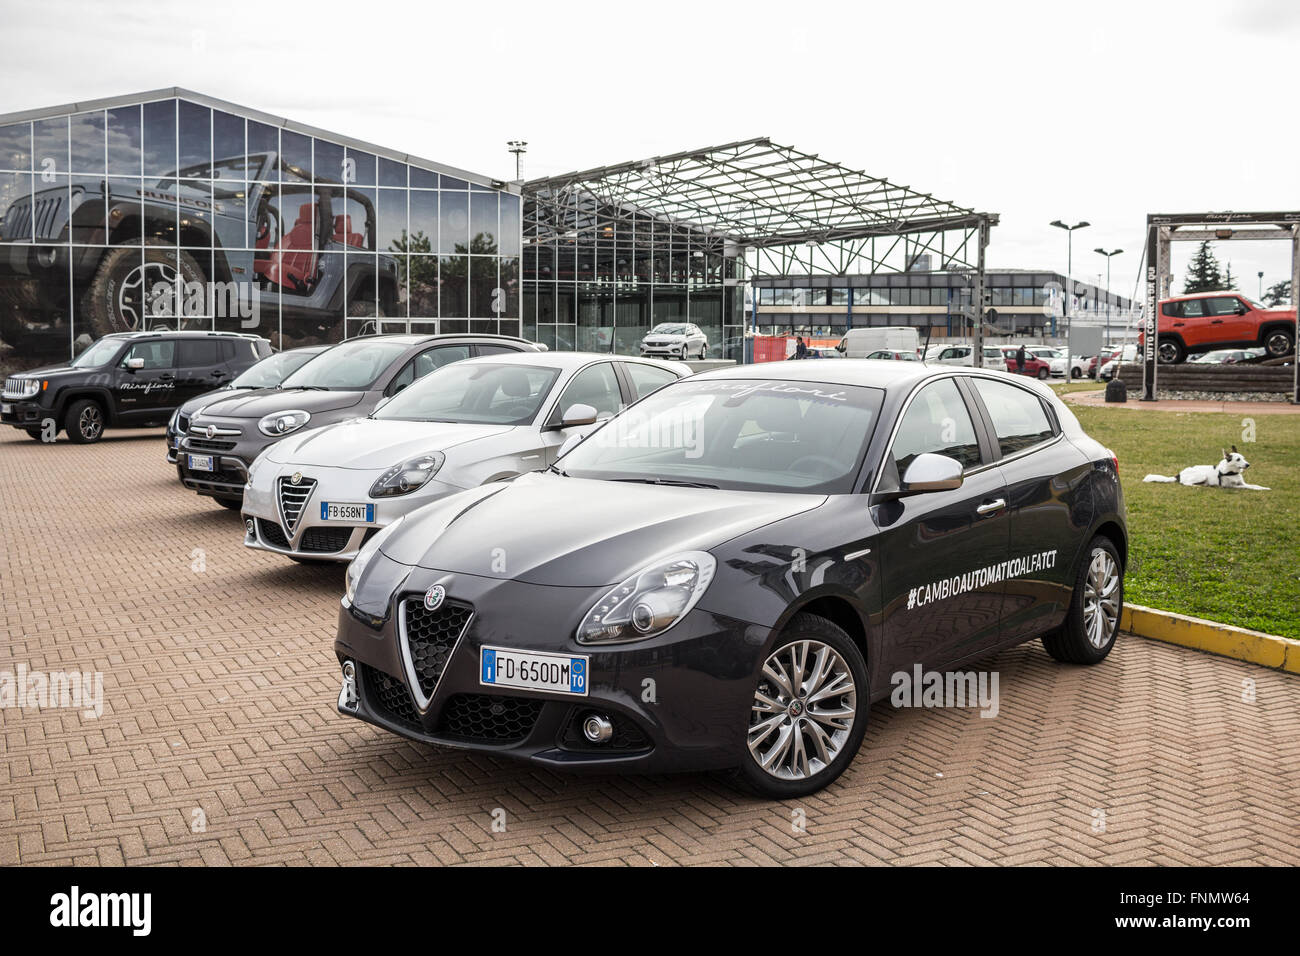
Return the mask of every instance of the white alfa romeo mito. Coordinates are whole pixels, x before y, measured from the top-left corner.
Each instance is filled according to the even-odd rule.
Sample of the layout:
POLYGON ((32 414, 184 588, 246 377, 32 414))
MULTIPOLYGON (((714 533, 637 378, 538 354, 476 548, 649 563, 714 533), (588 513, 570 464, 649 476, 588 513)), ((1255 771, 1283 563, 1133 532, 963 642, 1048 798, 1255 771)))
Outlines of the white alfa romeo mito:
POLYGON ((561 352, 493 356, 455 362, 425 376, 366 416, 307 431, 271 445, 251 465, 243 499, 246 546, 283 554, 297 561, 350 561, 369 537, 416 508, 454 492, 551 466, 567 438, 662 386, 690 374, 690 368, 679 363, 610 355, 561 352))

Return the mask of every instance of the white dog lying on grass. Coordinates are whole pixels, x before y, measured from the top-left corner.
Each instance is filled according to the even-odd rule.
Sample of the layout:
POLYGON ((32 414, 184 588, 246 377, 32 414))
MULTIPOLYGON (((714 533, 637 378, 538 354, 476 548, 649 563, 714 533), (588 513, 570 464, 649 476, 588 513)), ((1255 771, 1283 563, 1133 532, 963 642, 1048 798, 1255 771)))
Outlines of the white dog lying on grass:
POLYGON ((1201 485, 1254 490, 1271 490, 1265 487, 1246 483, 1243 476, 1249 464, 1233 445, 1230 452, 1222 452, 1224 458, 1215 466, 1205 465, 1191 466, 1180 471, 1177 477, 1149 474, 1143 480, 1147 482, 1179 483, 1185 485, 1201 485))

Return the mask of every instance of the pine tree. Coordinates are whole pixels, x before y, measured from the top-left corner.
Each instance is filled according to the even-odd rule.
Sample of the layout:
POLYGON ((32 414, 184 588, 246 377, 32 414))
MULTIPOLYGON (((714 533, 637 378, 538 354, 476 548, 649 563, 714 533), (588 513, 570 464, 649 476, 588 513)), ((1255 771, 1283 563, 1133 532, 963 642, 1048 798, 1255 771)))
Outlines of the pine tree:
POLYGON ((1232 273, 1230 260, 1226 266, 1222 280, 1222 284, 1219 288, 1226 290, 1236 290, 1237 288, 1235 276, 1232 273))
POLYGON ((1219 263, 1210 246, 1210 242, 1207 240, 1202 242, 1189 263, 1185 282, 1184 295, 1217 290, 1223 288, 1223 280, 1219 263))
POLYGON ((1288 279, 1274 284, 1268 288, 1264 296, 1265 304, 1271 307, 1276 307, 1291 299, 1291 280, 1288 279))

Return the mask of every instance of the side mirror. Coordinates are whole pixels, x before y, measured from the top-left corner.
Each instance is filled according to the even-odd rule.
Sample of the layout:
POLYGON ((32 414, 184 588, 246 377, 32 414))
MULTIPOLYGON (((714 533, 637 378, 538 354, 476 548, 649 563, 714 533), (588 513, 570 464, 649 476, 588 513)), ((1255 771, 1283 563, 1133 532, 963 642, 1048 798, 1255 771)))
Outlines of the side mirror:
POLYGON ((963 482, 961 463, 951 457, 930 453, 924 453, 916 457, 908 467, 903 477, 901 491, 906 494, 960 489, 963 482))
POLYGON ((126 361, 125 366, 128 369, 133 371, 143 369, 145 365, 144 358, 131 358, 126 361))
POLYGON ((578 403, 570 406, 563 414, 557 427, 562 429, 582 425, 594 424, 597 420, 598 413, 595 408, 586 404, 578 403))

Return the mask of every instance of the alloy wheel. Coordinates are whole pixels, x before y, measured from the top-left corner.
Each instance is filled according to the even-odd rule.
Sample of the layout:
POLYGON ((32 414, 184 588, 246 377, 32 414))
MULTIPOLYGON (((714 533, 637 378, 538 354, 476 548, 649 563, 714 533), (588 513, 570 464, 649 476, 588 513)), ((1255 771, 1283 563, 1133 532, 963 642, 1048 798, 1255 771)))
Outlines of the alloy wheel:
POLYGON ((1104 648, 1113 635, 1118 623, 1119 609, 1118 593, 1120 582, 1118 567, 1112 555, 1104 549, 1096 549, 1093 553, 1084 586, 1083 616, 1085 632, 1090 643, 1098 649, 1104 648))
POLYGON ((133 267, 122 282, 119 293, 119 308, 129 330, 142 331, 148 328, 150 318, 175 318, 175 300, 178 275, 177 270, 167 263, 149 261, 133 267))
POLYGON ((856 684, 849 665, 834 648, 815 640, 798 640, 777 649, 765 662, 753 702, 747 738, 749 753, 760 769, 781 780, 804 780, 825 770, 843 750, 850 737, 856 716, 857 702, 856 684))
POLYGON ((1168 342, 1159 344, 1158 351, 1159 358, 1162 363, 1171 364, 1175 362, 1178 356, 1178 348, 1174 343, 1168 342))
POLYGON ((102 415, 98 407, 93 405, 88 405, 81 411, 78 422, 78 427, 81 435, 88 440, 93 441, 102 433, 103 425, 102 415))
POLYGON ((1266 350, 1270 357, 1280 357, 1289 353, 1291 344, 1289 337, 1285 332, 1278 331, 1269 335, 1266 341, 1266 350))

